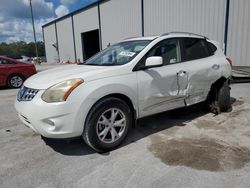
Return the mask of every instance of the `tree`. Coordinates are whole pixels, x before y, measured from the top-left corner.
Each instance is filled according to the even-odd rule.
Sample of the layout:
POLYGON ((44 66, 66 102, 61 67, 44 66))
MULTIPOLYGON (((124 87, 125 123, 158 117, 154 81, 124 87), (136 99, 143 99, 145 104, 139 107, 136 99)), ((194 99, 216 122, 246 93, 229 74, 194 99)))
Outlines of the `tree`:
MULTIPOLYGON (((35 46, 34 42, 27 43, 23 41, 18 41, 20 42, 16 42, 10 43, 8 44, 4 42, 0 43, 0 55, 20 56, 22 55, 30 57, 35 57, 36 55, 35 50, 35 46)), ((45 56, 45 49, 44 42, 40 41, 38 42, 37 43, 38 51, 38 55, 41 56, 45 56)))

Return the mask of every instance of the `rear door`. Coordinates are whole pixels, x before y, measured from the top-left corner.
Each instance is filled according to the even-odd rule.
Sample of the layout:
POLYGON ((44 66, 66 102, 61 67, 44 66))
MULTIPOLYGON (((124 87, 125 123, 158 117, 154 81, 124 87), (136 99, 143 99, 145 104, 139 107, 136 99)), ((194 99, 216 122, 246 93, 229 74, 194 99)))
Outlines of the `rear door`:
POLYGON ((177 74, 180 69, 181 71, 181 56, 180 43, 179 39, 168 39, 158 43, 157 45, 153 47, 139 63, 139 65, 143 70, 137 71, 138 90, 139 106, 139 116, 141 117, 161 112, 168 110, 177 108, 185 106, 184 103, 184 95, 180 95, 180 87, 186 87, 187 83, 187 79, 185 75, 179 80, 179 84, 178 86, 177 74), (147 58, 153 56, 161 56, 163 59, 163 66, 157 67, 147 68, 143 69, 143 65, 145 68, 145 62, 147 58))
POLYGON ((208 47, 206 39, 202 38, 182 38, 182 44, 183 60, 184 60, 182 68, 179 72, 185 72, 178 76, 186 74, 188 79, 188 84, 185 92, 186 98, 185 102, 188 105, 194 104, 205 100, 212 84, 220 77, 221 73, 221 68, 216 61, 216 57, 211 54, 208 47))

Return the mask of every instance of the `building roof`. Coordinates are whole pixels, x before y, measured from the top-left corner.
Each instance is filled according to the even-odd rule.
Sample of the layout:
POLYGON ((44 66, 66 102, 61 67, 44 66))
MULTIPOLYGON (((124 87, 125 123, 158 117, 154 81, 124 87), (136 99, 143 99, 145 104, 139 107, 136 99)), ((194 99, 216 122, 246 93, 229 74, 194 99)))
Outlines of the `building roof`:
POLYGON ((97 1, 90 4, 74 11, 61 17, 57 18, 54 20, 43 25, 42 28, 43 28, 50 25, 55 23, 59 21, 72 16, 76 14, 84 11, 97 5, 103 2, 108 1, 110 0, 97 0, 97 1))

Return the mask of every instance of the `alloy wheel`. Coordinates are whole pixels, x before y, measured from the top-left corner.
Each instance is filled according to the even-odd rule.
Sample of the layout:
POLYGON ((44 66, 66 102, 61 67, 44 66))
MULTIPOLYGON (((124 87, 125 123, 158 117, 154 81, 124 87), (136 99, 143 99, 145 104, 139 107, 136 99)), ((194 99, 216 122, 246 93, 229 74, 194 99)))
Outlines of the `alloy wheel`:
POLYGON ((120 109, 116 108, 110 108, 102 113, 97 121, 96 130, 97 135, 100 140, 101 141, 105 143, 113 143, 117 141, 123 134, 125 132, 126 124, 126 117, 124 113, 120 109))
POLYGON ((16 88, 20 87, 23 83, 23 79, 19 76, 14 76, 12 77, 11 77, 10 81, 10 85, 16 88))

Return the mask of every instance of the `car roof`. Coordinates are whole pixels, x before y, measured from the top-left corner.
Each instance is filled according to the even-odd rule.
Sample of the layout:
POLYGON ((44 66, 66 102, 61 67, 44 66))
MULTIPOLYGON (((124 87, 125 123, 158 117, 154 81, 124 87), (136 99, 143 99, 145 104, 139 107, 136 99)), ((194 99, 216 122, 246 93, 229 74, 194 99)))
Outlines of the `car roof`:
POLYGON ((185 37, 200 38, 206 38, 204 39, 208 38, 204 36, 199 34, 188 32, 182 32, 176 31, 178 32, 171 32, 162 34, 160 37, 168 36, 171 37, 185 37))
POLYGON ((125 39, 124 41, 129 41, 142 40, 155 40, 153 39, 160 37, 158 36, 149 36, 145 37, 133 37, 125 39))
POLYGON ((153 40, 157 38, 164 37, 164 38, 169 37, 169 38, 180 37, 187 37, 198 38, 202 38, 206 39, 208 38, 202 35, 197 34, 188 32, 168 32, 170 33, 165 33, 161 35, 154 36, 140 37, 134 37, 123 40, 126 41, 141 40, 153 40))

